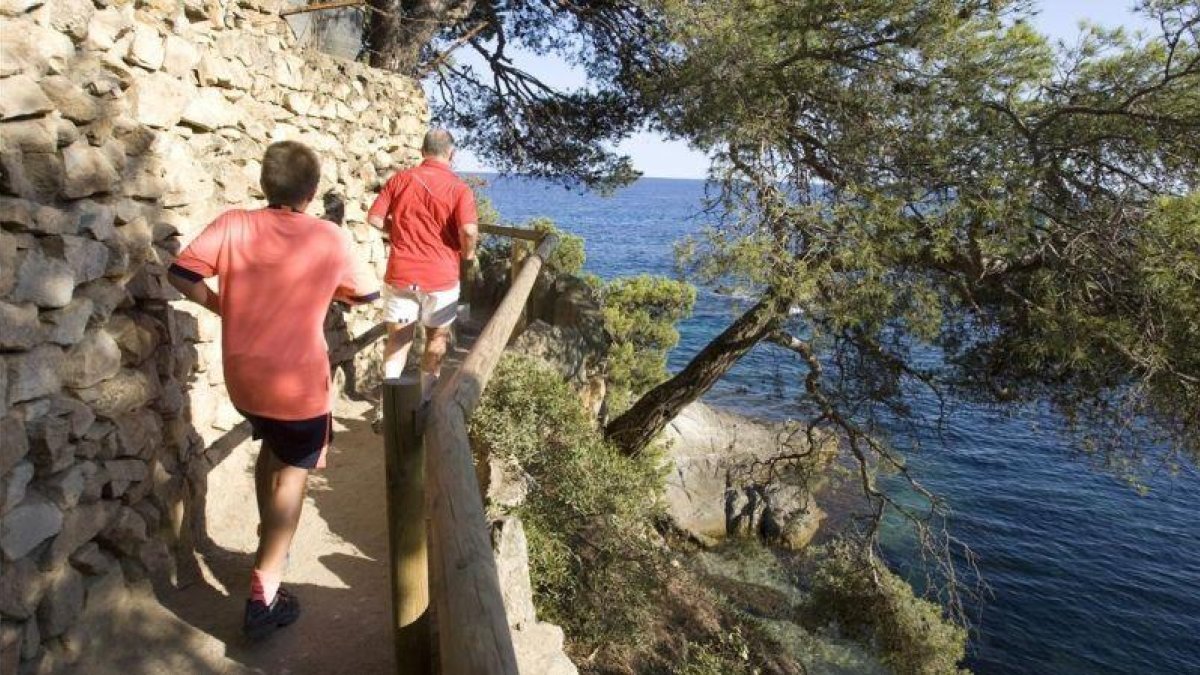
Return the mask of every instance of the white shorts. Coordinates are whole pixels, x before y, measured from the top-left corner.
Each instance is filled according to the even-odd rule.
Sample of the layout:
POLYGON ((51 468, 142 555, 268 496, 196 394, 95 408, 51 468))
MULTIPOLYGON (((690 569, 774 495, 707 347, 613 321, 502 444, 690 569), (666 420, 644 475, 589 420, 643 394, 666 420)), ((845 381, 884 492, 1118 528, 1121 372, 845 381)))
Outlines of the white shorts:
POLYGON ((385 284, 384 321, 389 323, 402 324, 414 323, 419 320, 428 328, 441 328, 449 326, 457 317, 457 304, 461 290, 458 285, 451 289, 440 291, 424 292, 414 287, 396 287, 385 284))

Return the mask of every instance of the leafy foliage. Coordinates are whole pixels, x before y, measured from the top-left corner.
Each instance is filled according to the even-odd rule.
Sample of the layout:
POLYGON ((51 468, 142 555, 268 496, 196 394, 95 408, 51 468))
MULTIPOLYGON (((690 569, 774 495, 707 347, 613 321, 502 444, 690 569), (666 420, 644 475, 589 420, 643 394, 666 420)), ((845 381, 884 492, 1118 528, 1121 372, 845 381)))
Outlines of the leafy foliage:
POLYGON ((727 605, 687 568, 669 560, 670 550, 653 525, 661 516, 660 498, 665 478, 665 461, 654 452, 630 459, 605 442, 569 386, 558 375, 530 356, 504 355, 471 421, 471 437, 475 449, 513 461, 528 477, 529 493, 515 513, 522 519, 529 541, 530 567, 539 617, 562 625, 574 649, 591 655, 594 672, 610 672, 594 662, 616 661, 630 666, 635 672, 717 674, 736 672, 795 672, 775 665, 790 662, 746 614, 727 605))
POLYGON ((559 375, 530 357, 505 355, 470 422, 474 447, 513 461, 528 475, 530 487, 527 499, 517 510, 528 535, 531 571, 540 615, 564 626, 569 633, 599 645, 611 639, 626 642, 636 639, 638 626, 645 622, 658 587, 661 558, 653 543, 651 521, 660 513, 659 500, 664 478, 659 459, 653 452, 636 459, 627 458, 603 441, 577 397, 559 375))
POLYGON ((626 407, 629 395, 639 395, 666 378, 666 356, 678 342, 680 336, 674 324, 690 315, 696 299, 695 288, 689 284, 663 277, 641 275, 613 280, 602 286, 601 295, 606 328, 614 340, 608 356, 608 380, 611 388, 610 407, 617 412, 626 407))
POLYGON ((558 228, 551 219, 542 217, 530 220, 525 226, 534 230, 544 235, 553 234, 559 238, 558 246, 547 262, 548 269, 555 275, 579 275, 582 271, 586 258, 584 242, 582 237, 568 233, 558 228))
POLYGON ((615 143, 643 126, 646 112, 636 88, 629 86, 662 49, 651 4, 624 0, 591 0, 579 3, 479 0, 372 0, 363 45, 373 65, 432 80, 437 93, 431 102, 437 122, 461 130, 463 141, 491 165, 506 170, 609 189, 629 182, 638 177, 628 157, 611 150, 615 143), (548 84, 521 66, 523 55, 553 56, 583 68, 589 77, 585 86, 565 87, 548 84))
POLYGON ((788 320, 783 343, 797 350, 817 375, 806 383, 817 422, 836 423, 867 448, 886 453, 873 418, 909 415, 905 400, 916 388, 996 404, 1050 402, 1115 468, 1137 472, 1151 449, 1200 455, 1200 341, 1191 339, 1200 293, 1190 255, 1200 243, 1194 216, 1200 165, 1200 12, 1195 3, 1167 0, 1140 5, 1161 28, 1152 36, 1088 28, 1075 46, 1054 46, 1028 26, 1028 3, 925 0, 846 3, 824 0, 779 4, 747 0, 723 4, 663 2, 666 29, 681 46, 670 69, 675 78, 647 83, 669 129, 715 151, 714 228, 684 247, 691 270, 702 279, 729 279, 803 310, 788 320))
POLYGON ((909 585, 873 558, 863 554, 862 548, 845 540, 837 540, 811 553, 816 562, 811 579, 811 592, 804 611, 804 620, 814 628, 831 626, 842 635, 874 645, 889 668, 899 675, 942 675, 968 672, 957 666, 965 657, 967 635, 965 630, 943 617, 942 608, 932 602, 916 597, 909 585))

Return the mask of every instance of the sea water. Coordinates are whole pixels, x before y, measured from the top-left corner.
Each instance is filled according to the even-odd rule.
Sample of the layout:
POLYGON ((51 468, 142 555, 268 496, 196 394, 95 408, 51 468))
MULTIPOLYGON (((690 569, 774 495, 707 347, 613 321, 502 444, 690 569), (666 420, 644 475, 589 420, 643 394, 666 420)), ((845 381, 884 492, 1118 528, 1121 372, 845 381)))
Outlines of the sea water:
MULTIPOLYGON (((1200 473, 1188 465, 1175 475, 1151 475, 1143 497, 1125 482, 1088 464, 1051 414, 1035 406, 1011 412, 957 403, 938 431, 936 403, 919 395, 912 403, 922 421, 920 450, 909 457, 913 473, 931 490, 945 498, 952 512, 947 527, 974 551, 982 578, 991 590, 966 607, 975 624, 967 666, 977 673, 1028 673, 1064 675, 1200 673, 1200 473)), ((642 273, 674 275, 674 243, 704 227, 708 219, 701 212, 705 183, 693 180, 643 179, 609 197, 565 189, 543 180, 481 176, 490 183, 483 190, 507 221, 518 223, 541 215, 586 240, 586 270, 605 278, 642 273)), ((793 355, 766 345, 755 348, 706 395, 707 402, 764 418, 781 419, 798 414, 803 371, 793 355)), ((701 288, 693 316, 680 324, 681 341, 670 357, 670 367, 678 369, 746 307, 739 299, 701 288)), ((884 551, 893 567, 919 587, 925 575, 911 537, 901 525, 884 532, 884 551)))

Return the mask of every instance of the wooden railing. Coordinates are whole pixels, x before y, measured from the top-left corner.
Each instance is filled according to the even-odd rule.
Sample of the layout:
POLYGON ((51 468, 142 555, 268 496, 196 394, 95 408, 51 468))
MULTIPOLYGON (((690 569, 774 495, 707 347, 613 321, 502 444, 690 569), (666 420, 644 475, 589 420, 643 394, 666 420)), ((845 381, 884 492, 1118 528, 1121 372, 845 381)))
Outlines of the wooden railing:
POLYGON ((525 306, 543 265, 558 244, 557 236, 512 228, 484 225, 480 232, 514 238, 514 271, 508 291, 456 372, 436 385, 426 419, 420 414, 420 383, 414 378, 385 382, 384 405, 389 517, 396 640, 397 672, 408 674, 431 672, 429 602, 436 618, 438 670, 446 675, 517 675, 518 671, 473 456, 468 437, 468 422, 506 345, 523 316, 525 306), (535 251, 522 257, 519 241, 537 242, 535 251), (429 556, 426 552, 426 516, 429 520, 429 556))

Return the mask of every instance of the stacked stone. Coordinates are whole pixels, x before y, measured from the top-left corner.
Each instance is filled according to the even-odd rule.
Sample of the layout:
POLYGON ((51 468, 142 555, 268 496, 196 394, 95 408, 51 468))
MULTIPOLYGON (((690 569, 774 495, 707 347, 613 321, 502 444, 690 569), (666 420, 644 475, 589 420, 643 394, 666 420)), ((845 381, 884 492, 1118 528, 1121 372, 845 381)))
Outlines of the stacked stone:
MULTIPOLYGON (((209 448, 239 422, 222 389, 218 319, 182 301, 166 282, 165 272, 183 242, 225 208, 259 206, 259 160, 267 143, 291 137, 311 145, 324 158, 322 192, 330 209, 339 199, 364 260, 381 272, 386 250, 364 221, 364 212, 381 180, 397 167, 413 162, 427 115, 421 91, 413 81, 300 49, 272 4, 207 0, 139 0, 135 3, 82 0, 0 0, 0 368, 0 673, 51 671, 72 658, 85 638, 78 618, 117 586, 170 573, 199 511, 207 473, 220 458, 209 448)), ((371 309, 334 315, 327 323, 332 348, 375 323, 371 309)))

